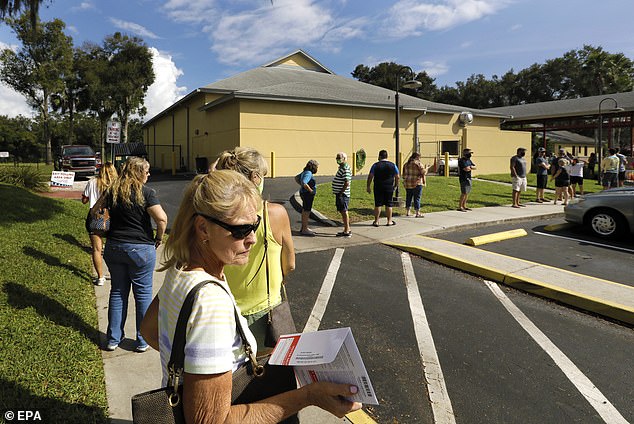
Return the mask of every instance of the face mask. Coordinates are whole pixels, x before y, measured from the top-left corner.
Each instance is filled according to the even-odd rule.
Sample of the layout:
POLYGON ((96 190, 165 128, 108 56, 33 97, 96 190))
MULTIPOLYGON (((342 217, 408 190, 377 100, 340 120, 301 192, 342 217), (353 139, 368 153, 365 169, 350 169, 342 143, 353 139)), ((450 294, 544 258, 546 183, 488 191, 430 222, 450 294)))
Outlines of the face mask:
POLYGON ((343 161, 342 159, 336 159, 337 164, 340 165, 344 162, 343 161))
POLYGON ((259 193, 262 194, 263 192, 264 182, 264 178, 260 177, 260 182, 257 188, 258 188, 259 193))
POLYGON ((468 154, 465 154, 466 159, 467 158, 471 158, 472 154, 470 153, 466 153, 468 154))
POLYGON ((519 155, 519 157, 524 157, 525 156, 525 152, 520 152, 519 155))

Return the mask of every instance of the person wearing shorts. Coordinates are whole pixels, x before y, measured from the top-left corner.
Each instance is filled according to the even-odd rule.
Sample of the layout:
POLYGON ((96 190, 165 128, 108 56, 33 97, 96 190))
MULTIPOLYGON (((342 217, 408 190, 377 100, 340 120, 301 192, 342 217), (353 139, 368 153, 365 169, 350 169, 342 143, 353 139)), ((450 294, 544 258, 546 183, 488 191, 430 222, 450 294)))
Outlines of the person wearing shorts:
POLYGON ((577 186, 579 187, 578 194, 583 195, 584 193, 583 188, 583 184, 584 180, 583 173, 585 163, 577 158, 573 158, 572 162, 568 167, 568 171, 570 175, 570 187, 572 188, 571 193, 571 197, 577 197, 577 186))
POLYGON ((309 160, 303 170, 299 175, 299 181, 301 186, 300 191, 300 197, 302 201, 301 225, 300 234, 306 236, 315 236, 315 232, 308 227, 308 220, 311 213, 312 207, 316 192, 316 182, 313 176, 317 172, 319 164, 316 160, 309 160))
POLYGON ((335 204, 337 211, 341 214, 344 227, 343 231, 336 234, 337 237, 351 237, 352 233, 351 232, 348 210, 351 191, 350 187, 352 176, 351 166, 347 162, 347 154, 344 152, 339 152, 336 156, 336 160, 338 165, 338 169, 333 179, 332 186, 332 190, 335 197, 335 204))
POLYGON ((602 184, 604 190, 618 186, 618 174, 620 165, 620 161, 616 153, 616 148, 609 148, 609 155, 604 158, 601 163, 601 169, 603 173, 602 184))
POLYGON ((521 191, 526 191, 527 187, 526 170, 527 169, 526 162, 524 158, 526 152, 525 148, 521 147, 516 150, 516 155, 510 159, 510 168, 512 180, 512 198, 513 202, 512 207, 516 208, 525 207, 520 201, 521 191))
POLYGON ((535 165, 537 169, 536 174, 536 203, 542 203, 545 201, 544 196, 544 192, 547 186, 548 178, 548 172, 550 165, 546 157, 546 150, 543 146, 538 149, 538 154, 535 160, 535 165))
POLYGON ((372 165, 367 180, 367 192, 372 193, 371 185, 374 180, 374 200, 375 202, 373 226, 378 227, 378 223, 382 206, 384 206, 387 219, 387 226, 395 225, 395 221, 392 220, 392 200, 394 189, 398 184, 399 180, 399 171, 397 166, 388 160, 388 154, 386 150, 380 150, 378 157, 379 160, 372 165))
POLYGON ((563 204, 564 206, 568 204, 568 189, 570 185, 570 178, 568 172, 566 168, 568 164, 567 160, 561 157, 558 161, 558 168, 556 173, 552 177, 555 181, 556 193, 554 203, 555 205, 559 199, 563 199, 563 204))
POLYGON ((615 147, 616 156, 619 158, 618 187, 623 187, 624 185, 626 173, 627 160, 626 156, 621 153, 620 154, 620 149, 619 147, 615 147))
POLYGON ((471 171, 476 168, 475 164, 471 160, 473 152, 471 149, 465 148, 463 151, 463 156, 458 160, 459 176, 459 180, 461 193, 459 202, 459 206, 457 210, 462 212, 471 211, 466 205, 472 187, 471 180, 471 171))

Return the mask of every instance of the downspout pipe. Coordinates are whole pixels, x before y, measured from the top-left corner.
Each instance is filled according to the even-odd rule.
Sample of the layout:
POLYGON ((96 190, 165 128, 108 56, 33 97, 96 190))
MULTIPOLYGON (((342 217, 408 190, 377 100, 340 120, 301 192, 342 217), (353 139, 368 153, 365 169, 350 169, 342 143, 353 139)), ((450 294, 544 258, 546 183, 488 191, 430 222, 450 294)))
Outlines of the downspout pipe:
POLYGON ((416 153, 420 153, 420 149, 418 133, 418 122, 419 118, 427 114, 427 110, 424 110, 421 114, 417 115, 414 119, 414 140, 415 146, 414 150, 416 153))

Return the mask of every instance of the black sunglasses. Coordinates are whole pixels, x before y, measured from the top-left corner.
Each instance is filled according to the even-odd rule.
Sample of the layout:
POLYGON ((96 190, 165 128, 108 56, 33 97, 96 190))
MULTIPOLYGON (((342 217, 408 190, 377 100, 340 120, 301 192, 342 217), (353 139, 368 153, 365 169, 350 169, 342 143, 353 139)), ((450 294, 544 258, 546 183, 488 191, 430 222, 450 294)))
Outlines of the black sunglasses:
POLYGON ((209 221, 214 223, 227 230, 230 231, 232 236, 236 239, 241 240, 245 238, 252 232, 256 232, 261 222, 261 218, 258 214, 256 223, 251 224, 235 225, 231 225, 210 216, 200 213, 195 214, 201 216, 209 221))

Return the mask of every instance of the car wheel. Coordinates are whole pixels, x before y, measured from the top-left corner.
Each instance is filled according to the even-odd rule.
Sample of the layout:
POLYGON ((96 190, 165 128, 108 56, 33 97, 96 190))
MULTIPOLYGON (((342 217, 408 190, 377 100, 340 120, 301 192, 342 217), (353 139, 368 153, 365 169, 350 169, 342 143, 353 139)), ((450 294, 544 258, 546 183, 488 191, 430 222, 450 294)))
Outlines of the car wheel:
POLYGON ((621 216, 615 211, 607 209, 601 209, 593 212, 588 221, 590 228, 595 235, 606 238, 613 238, 623 234, 625 225, 621 216))

